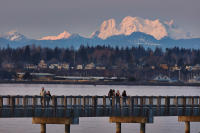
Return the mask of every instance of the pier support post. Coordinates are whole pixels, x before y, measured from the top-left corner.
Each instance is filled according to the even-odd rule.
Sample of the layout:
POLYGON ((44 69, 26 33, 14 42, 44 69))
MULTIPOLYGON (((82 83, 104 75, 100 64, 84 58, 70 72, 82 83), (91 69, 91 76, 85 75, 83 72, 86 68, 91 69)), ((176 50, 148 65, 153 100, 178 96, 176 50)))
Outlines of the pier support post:
POLYGON ((190 122, 200 122, 200 116, 179 116, 178 119, 179 122, 185 122, 185 133, 190 133, 190 122))
POLYGON ((65 133, 70 133, 70 124, 65 124, 65 133))
POLYGON ((41 131, 41 133, 46 133, 46 124, 64 124, 65 126, 65 133, 70 133, 70 124, 78 124, 78 119, 76 118, 58 117, 60 118, 52 117, 33 117, 32 120, 32 124, 40 124, 41 126, 40 125, 41 131))
POLYGON ((140 123, 140 133, 145 133, 145 123, 140 123))
POLYGON ((41 126, 41 133, 46 133, 46 124, 40 124, 41 126))
POLYGON ((191 122, 187 121, 185 123, 185 133, 190 133, 190 123, 191 122))
POLYGON ((122 123, 118 122, 116 124, 116 133, 121 133, 121 124, 122 123))

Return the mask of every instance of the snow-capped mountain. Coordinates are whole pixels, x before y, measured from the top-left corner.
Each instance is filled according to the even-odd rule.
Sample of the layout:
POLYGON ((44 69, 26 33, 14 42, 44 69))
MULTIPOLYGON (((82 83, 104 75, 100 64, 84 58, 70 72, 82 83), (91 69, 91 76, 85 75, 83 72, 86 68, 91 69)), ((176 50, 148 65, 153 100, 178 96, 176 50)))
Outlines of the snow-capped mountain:
POLYGON ((0 36, 2 38, 12 41, 17 41, 26 40, 27 38, 25 36, 18 32, 14 30, 9 32, 8 32, 3 35, 0 36))
POLYGON ((47 36, 43 37, 40 39, 38 40, 55 40, 66 39, 70 37, 71 35, 69 32, 65 31, 62 33, 61 33, 56 36, 47 36))
POLYGON ((184 39, 178 39, 178 40, 167 37, 165 37, 159 40, 148 34, 141 32, 134 32, 129 35, 125 35, 123 34, 111 36, 105 39, 97 38, 99 37, 88 38, 82 37, 77 34, 72 34, 69 38, 65 39, 51 40, 43 40, 25 39, 14 41, 10 40, 0 37, 0 48, 4 48, 9 46, 10 47, 14 48, 23 47, 27 45, 31 45, 33 44, 37 46, 43 47, 56 48, 54 47, 65 48, 69 48, 73 47, 73 48, 77 49, 82 45, 92 46, 103 45, 114 47, 118 46, 119 47, 135 47, 142 46, 146 48, 150 48, 155 49, 156 47, 160 47, 164 49, 167 48, 178 47, 185 48, 189 48, 200 49, 200 38, 184 39))
POLYGON ((187 38, 191 37, 189 33, 187 33, 180 29, 175 25, 173 20, 169 21, 162 21, 158 19, 155 20, 145 19, 138 17, 134 17, 128 16, 124 18, 119 25, 116 25, 116 22, 114 18, 107 20, 103 21, 103 22, 100 27, 100 28, 97 32, 93 32, 91 36, 97 36, 102 39, 105 39, 111 36, 118 35, 129 35, 133 33, 134 32, 142 32, 151 35, 157 39, 159 40, 163 38, 164 37, 170 37, 174 39, 187 38))
POLYGON ((78 34, 71 34, 65 30, 64 32, 54 36, 46 36, 39 39, 28 39, 23 35, 15 31, 12 31, 0 36, 0 48, 9 46, 15 48, 21 47, 34 44, 43 47, 48 47, 53 48, 57 47, 64 48, 69 48, 73 47, 77 49, 82 45, 94 46, 101 45, 108 45, 114 47, 116 46, 121 47, 128 47, 137 46, 141 45, 146 48, 148 47, 153 48, 157 47, 166 48, 176 47, 200 49, 200 38, 194 38, 188 33, 184 32, 179 28, 175 25, 173 20, 169 21, 162 21, 158 19, 154 20, 145 19, 137 17, 132 17, 128 16, 123 19, 119 25, 117 25, 115 19, 106 20, 101 24, 100 29, 95 32, 93 32, 90 38, 83 37, 78 34))

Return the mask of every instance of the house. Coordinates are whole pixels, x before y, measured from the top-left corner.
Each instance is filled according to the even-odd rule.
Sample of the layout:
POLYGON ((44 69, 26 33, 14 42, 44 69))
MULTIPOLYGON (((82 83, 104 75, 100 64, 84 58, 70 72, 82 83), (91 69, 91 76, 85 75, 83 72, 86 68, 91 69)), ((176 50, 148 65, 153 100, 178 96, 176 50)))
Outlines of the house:
POLYGON ((86 71, 87 70, 95 69, 95 64, 93 63, 89 63, 91 64, 87 64, 85 67, 86 71))
POLYGON ((192 66, 185 66, 185 69, 189 71, 193 70, 192 69, 192 66))
POLYGON ((65 63, 63 63, 62 65, 61 63, 61 68, 67 70, 69 70, 69 64, 65 63))
POLYGON ((49 69, 56 69, 60 70, 63 69, 68 70, 69 68, 69 64, 65 63, 61 64, 51 64, 49 65, 49 69))
POLYGON ((195 70, 200 70, 200 64, 196 64, 195 66, 192 66, 192 70, 197 71, 195 70))
POLYGON ((163 70, 168 70, 168 65, 166 64, 160 64, 160 68, 165 69, 163 70))
POLYGON ((34 70, 37 69, 37 65, 31 64, 25 64, 24 67, 25 69, 29 69, 32 70, 30 69, 34 70))
POLYGON ((83 69, 83 65, 77 65, 76 68, 78 70, 82 70, 83 69))
POLYGON ((54 64, 50 64, 49 67, 49 69, 56 69, 56 65, 54 64))
POLYGON ((175 66, 174 66, 170 68, 172 72, 173 71, 177 71, 181 70, 181 66, 180 68, 176 63, 175 66))
POLYGON ((45 69, 47 68, 47 65, 44 60, 41 60, 39 64, 38 63, 38 68, 45 69))

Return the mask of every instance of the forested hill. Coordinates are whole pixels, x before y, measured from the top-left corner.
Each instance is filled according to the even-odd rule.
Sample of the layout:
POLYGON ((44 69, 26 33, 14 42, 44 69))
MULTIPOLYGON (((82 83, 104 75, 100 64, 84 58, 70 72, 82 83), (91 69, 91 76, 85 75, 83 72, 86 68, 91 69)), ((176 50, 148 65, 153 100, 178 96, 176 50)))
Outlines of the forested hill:
POLYGON ((128 68, 138 65, 147 66, 158 66, 161 64, 167 64, 170 66, 177 64, 180 66, 200 64, 200 50, 179 48, 176 47, 172 48, 168 48, 164 50, 157 48, 154 50, 150 49, 146 49, 140 46, 139 47, 123 48, 115 47, 115 48, 108 46, 97 46, 93 47, 87 46, 81 46, 77 51, 72 48, 44 48, 33 45, 31 46, 27 46, 20 48, 14 49, 9 47, 7 48, 0 49, 0 58, 1 66, 6 63, 13 63, 16 67, 20 67, 27 63, 32 64, 38 64, 42 58, 45 62, 50 64, 53 63, 65 62, 71 65, 83 64, 87 64, 92 62, 96 64, 108 67, 116 65, 117 66, 125 66, 128 68))

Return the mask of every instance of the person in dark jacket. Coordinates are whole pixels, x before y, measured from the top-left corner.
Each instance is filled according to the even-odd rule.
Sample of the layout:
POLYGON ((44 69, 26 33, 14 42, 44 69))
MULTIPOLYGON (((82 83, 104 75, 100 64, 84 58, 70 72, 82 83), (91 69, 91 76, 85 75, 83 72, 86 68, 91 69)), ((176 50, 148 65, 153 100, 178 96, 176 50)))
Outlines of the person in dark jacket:
POLYGON ((118 104, 120 107, 120 93, 118 89, 115 96, 116 96, 116 108, 118 104))
POLYGON ((123 104, 126 105, 126 103, 127 95, 125 89, 122 93, 123 100, 123 104))
POLYGON ((110 100, 110 104, 112 107, 112 103, 113 91, 114 90, 110 89, 108 95, 108 96, 110 100))
POLYGON ((51 96, 50 91, 47 91, 46 96, 45 94, 46 98, 47 106, 49 106, 49 103, 51 99, 51 96))

